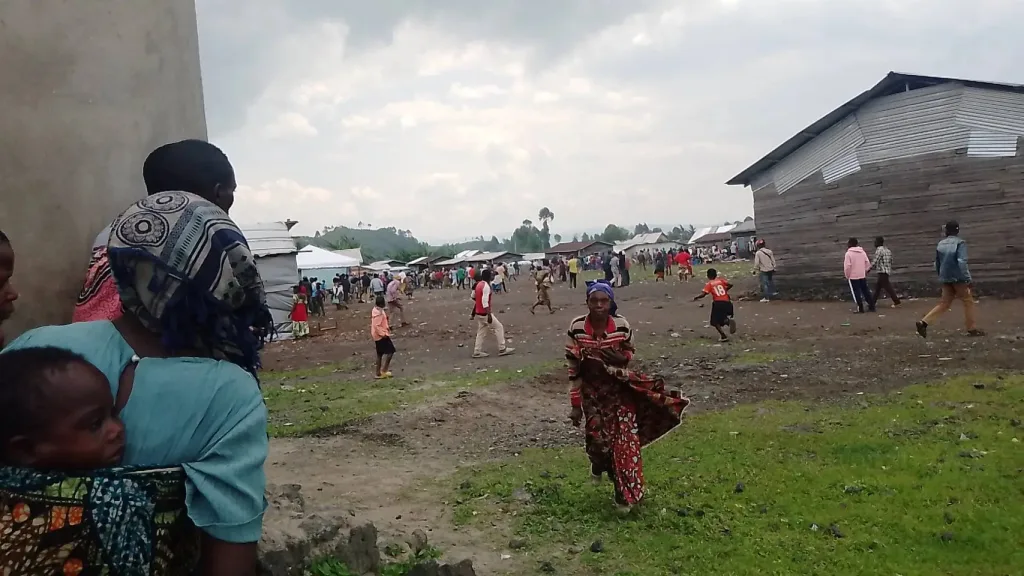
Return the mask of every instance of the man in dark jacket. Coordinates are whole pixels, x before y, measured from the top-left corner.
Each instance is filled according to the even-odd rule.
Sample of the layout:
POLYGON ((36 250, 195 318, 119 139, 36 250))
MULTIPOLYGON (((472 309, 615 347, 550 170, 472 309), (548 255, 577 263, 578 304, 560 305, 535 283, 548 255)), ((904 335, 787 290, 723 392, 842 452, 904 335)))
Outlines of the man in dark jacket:
POLYGON ((980 336, 985 334, 976 328, 972 290, 972 279, 969 271, 966 242, 959 235, 959 224, 955 221, 950 221, 945 226, 946 237, 938 243, 936 251, 936 271, 942 286, 941 302, 916 324, 917 333, 926 339, 928 326, 949 309, 956 298, 963 302, 967 334, 974 336, 980 336))

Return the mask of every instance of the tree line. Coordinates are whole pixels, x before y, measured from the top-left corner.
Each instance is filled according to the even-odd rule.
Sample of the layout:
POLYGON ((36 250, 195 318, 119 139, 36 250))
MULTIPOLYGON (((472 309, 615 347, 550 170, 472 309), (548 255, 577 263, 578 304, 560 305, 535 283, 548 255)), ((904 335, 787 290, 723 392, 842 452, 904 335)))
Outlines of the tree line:
POLYGON ((521 254, 543 252, 562 242, 582 242, 601 241, 613 244, 627 240, 639 234, 662 233, 670 240, 686 243, 695 232, 694 226, 678 225, 666 231, 658 227, 651 227, 644 223, 638 223, 630 229, 616 224, 608 224, 602 232, 593 234, 585 233, 573 235, 570 239, 551 231, 550 225, 555 219, 555 213, 545 206, 538 211, 536 221, 527 218, 506 238, 500 239, 496 236, 487 239, 482 236, 468 242, 431 245, 417 240, 410 230, 400 230, 393 227, 369 230, 369 224, 359 223, 358 229, 348 229, 341 227, 326 227, 311 237, 302 237, 297 239, 298 248, 311 244, 330 250, 360 248, 365 261, 394 259, 406 262, 424 256, 450 256, 464 250, 473 249, 489 252, 508 251, 521 254))

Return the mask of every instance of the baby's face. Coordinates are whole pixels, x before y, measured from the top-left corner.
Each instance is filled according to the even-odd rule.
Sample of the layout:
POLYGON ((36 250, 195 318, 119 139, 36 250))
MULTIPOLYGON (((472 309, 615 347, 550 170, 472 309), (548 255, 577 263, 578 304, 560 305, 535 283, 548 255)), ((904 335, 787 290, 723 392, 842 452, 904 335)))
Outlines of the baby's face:
POLYGON ((84 470, 120 465, 125 445, 125 426, 114 413, 114 401, 106 377, 91 364, 71 363, 64 369, 53 372, 50 378, 46 411, 51 415, 48 422, 33 440, 32 461, 28 463, 32 468, 84 470))

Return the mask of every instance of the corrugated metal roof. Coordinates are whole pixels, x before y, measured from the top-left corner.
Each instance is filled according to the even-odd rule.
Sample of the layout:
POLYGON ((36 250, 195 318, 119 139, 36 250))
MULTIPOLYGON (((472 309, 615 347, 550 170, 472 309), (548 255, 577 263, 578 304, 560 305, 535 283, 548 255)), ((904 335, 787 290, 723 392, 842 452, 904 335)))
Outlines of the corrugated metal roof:
POLYGON ((468 257, 466 260, 470 262, 488 262, 508 256, 521 259, 522 255, 517 253, 505 251, 500 251, 498 252, 487 252, 481 253, 468 257))
POLYGON ((754 220, 746 220, 729 231, 730 235, 733 235, 745 233, 756 232, 756 226, 754 220))
POLYGON ((331 250, 336 254, 342 255, 355 260, 360 263, 364 261, 361 252, 361 248, 350 248, 352 249, 331 250))
POLYGON ((578 242, 564 242, 558 244, 545 251, 548 254, 563 254, 581 251, 589 248, 595 244, 601 244, 611 248, 613 244, 602 241, 580 241, 578 242))
POLYGON ((1024 94, 1001 92, 971 88, 965 88, 962 102, 956 117, 957 123, 973 128, 1018 135, 1024 135, 1024 94))
POLYGON ((970 132, 968 143, 968 155, 976 157, 1011 157, 1016 155, 1018 143, 1018 135, 979 129, 975 129, 970 132))
POLYGON ((728 185, 749 185, 760 174, 771 168, 810 141, 872 100, 885 96, 946 83, 957 83, 967 87, 1007 92, 1024 93, 1024 85, 988 82, 935 76, 924 76, 891 72, 876 85, 837 108, 798 133, 727 182, 728 185))
POLYGON ((297 253, 298 251, 295 242, 290 233, 287 225, 283 222, 265 222, 239 226, 249 245, 250 250, 255 257, 263 257, 275 255, 297 253))

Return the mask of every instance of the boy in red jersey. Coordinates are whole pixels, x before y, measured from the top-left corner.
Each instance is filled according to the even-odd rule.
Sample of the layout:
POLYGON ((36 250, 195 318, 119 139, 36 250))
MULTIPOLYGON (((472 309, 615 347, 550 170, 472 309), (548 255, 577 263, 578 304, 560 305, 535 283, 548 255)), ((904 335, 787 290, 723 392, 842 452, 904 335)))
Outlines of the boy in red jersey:
POLYGON ((734 318, 734 307, 728 292, 734 286, 724 278, 719 278, 715 269, 711 268, 707 272, 708 282, 701 293, 694 297, 694 302, 710 294, 713 300, 709 324, 717 330, 720 335, 720 342, 729 342, 729 336, 724 332, 723 327, 729 325, 730 334, 735 334, 737 328, 734 318))

